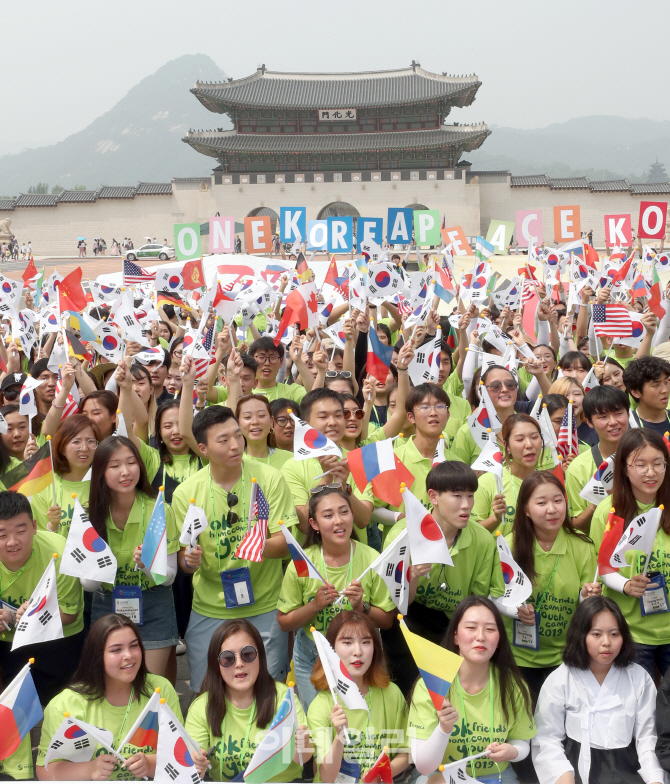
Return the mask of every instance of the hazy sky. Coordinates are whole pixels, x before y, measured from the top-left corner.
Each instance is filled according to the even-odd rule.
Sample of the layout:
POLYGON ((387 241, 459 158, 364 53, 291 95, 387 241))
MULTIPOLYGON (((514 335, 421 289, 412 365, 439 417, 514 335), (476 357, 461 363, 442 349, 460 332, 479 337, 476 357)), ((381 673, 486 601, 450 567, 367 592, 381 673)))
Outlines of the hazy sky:
POLYGON ((452 113, 452 120, 531 128, 595 113, 670 120, 667 81, 670 53, 661 36, 670 21, 669 0, 644 0, 636 5, 624 0, 427 0, 340 0, 321 4, 296 0, 233 2, 226 0, 71 0, 3 3, 2 80, 0 155, 58 141, 79 130, 113 106, 132 86, 168 61, 184 54, 207 53, 228 75, 237 78, 251 74, 261 62, 271 70, 333 72, 400 68, 417 59, 425 69, 452 74, 476 73, 483 83, 472 108, 452 113))

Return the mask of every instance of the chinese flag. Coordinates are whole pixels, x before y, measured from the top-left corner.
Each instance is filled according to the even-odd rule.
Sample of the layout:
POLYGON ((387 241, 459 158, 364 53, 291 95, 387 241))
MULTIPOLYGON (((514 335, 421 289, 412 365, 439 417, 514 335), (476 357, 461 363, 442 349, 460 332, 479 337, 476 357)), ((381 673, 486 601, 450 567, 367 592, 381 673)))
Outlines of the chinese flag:
POLYGON ((86 308, 87 302, 86 295, 81 285, 82 273, 81 267, 78 267, 57 284, 60 303, 60 312, 67 311, 81 312, 86 308))
POLYGON ((616 516, 613 507, 609 513, 602 542, 598 554, 598 570, 600 575, 608 574, 617 572, 618 570, 610 565, 610 560, 613 552, 623 533, 624 522, 623 518, 616 516))
POLYGON ((206 285, 204 273, 202 265, 202 258, 196 260, 187 262, 182 269, 182 276, 185 289, 191 290, 203 287, 206 285))
POLYGON ((597 263, 600 257, 595 249, 590 245, 584 242, 585 260, 586 265, 594 269, 597 269, 597 263))
POLYGON ((32 256, 27 266, 23 272, 22 277, 24 283, 38 275, 38 272, 35 266, 32 256))

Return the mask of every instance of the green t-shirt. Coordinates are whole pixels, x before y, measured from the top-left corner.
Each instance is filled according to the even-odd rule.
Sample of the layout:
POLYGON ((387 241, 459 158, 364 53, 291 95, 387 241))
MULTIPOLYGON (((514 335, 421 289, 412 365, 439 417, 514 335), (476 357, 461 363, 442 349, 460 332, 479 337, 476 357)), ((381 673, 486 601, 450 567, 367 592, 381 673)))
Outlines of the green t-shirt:
POLYGON ((198 542, 203 551, 201 565, 193 577, 194 594, 193 609, 203 616, 222 619, 250 617, 275 610, 282 580, 282 559, 267 559, 259 563, 235 559, 234 554, 247 531, 252 481, 255 477, 269 504, 268 537, 280 530, 279 523, 281 519, 289 527, 297 524, 297 517, 289 489, 280 471, 258 463, 248 464, 245 457, 241 477, 231 490, 239 499, 235 511, 239 518, 237 523, 229 528, 225 524, 229 509, 227 501, 228 492, 211 480, 210 467, 204 468, 178 487, 173 494, 172 505, 177 520, 182 524, 189 506, 191 498, 195 499, 195 505, 203 509, 209 522, 209 528, 200 535, 198 542), (226 608, 220 573, 245 566, 249 569, 255 604, 226 608))
POLYGON ((263 388, 257 387, 251 390, 252 394, 264 395, 270 402, 280 399, 285 398, 292 400, 298 403, 302 400, 307 393, 305 387, 300 384, 287 384, 280 382, 273 387, 267 388, 263 388))
MULTIPOLYGON (((46 531, 37 531, 33 539, 33 549, 30 557, 24 566, 16 572, 10 571, 0 562, 0 598, 17 609, 31 598, 33 592, 54 554, 59 553, 56 560, 58 604, 63 613, 78 616, 74 622, 63 626, 64 637, 69 637, 83 630, 83 590, 78 578, 60 574, 59 567, 65 546, 65 539, 58 534, 46 531)), ((14 626, 8 631, 2 627, 0 642, 11 642, 14 637, 14 626)))
MULTIPOLYGON (((539 629, 539 651, 524 647, 511 646, 518 666, 537 668, 555 666, 561 663, 567 630, 573 614, 578 606, 580 592, 584 583, 593 581, 596 567, 596 552, 592 542, 568 533, 561 527, 551 550, 545 551, 534 539, 533 550, 537 576, 533 583, 533 591, 527 602, 540 612, 539 629), (546 593, 539 610, 537 601, 546 593)), ((503 616, 509 638, 512 642, 514 619, 503 616)), ((513 535, 507 535, 510 548, 514 553, 513 535)))
POLYGON ((286 450, 269 447, 269 454, 267 458, 259 458, 245 453, 245 459, 248 463, 266 465, 271 467, 281 472, 284 465, 288 460, 292 459, 292 453, 286 450))
MULTIPOLYGON (((483 752, 491 742, 505 743, 509 740, 529 740, 535 736, 536 729, 532 715, 525 708, 521 690, 515 683, 513 704, 508 706, 509 720, 505 721, 500 699, 500 690, 495 673, 481 692, 472 695, 462 690, 457 674, 448 693, 448 699, 460 715, 452 731, 442 762, 447 765, 469 756, 483 752), (493 684, 493 696, 491 690, 493 684)), ((423 681, 420 677, 415 687, 409 709, 408 728, 408 737, 423 740, 429 739, 438 724, 437 713, 423 681)), ((508 766, 509 762, 496 763, 486 757, 481 757, 468 765, 470 775, 477 777, 496 775, 508 766)))
MULTIPOLYGON (((136 753, 156 754, 155 750, 150 746, 138 747, 128 743, 119 748, 119 744, 123 741, 151 697, 142 695, 130 705, 112 706, 106 699, 93 700, 67 688, 51 700, 45 710, 36 765, 43 766, 48 748, 55 733, 64 719, 64 713, 69 712, 71 718, 82 720, 95 726, 112 732, 114 748, 126 759, 136 753)), ((178 695, 168 680, 158 675, 148 674, 146 680, 147 690, 150 695, 159 687, 161 695, 179 720, 183 721, 178 695)), ((135 777, 117 762, 109 780, 120 780, 135 781, 135 777)), ((110 753, 103 747, 97 744, 94 756, 110 753)))
POLYGON ((224 404, 227 400, 229 395, 227 387, 224 387, 220 385, 215 385, 213 389, 217 396, 216 405, 224 404))
MULTIPOLYGON (((293 502, 296 507, 308 504, 311 496, 310 489, 317 486, 319 481, 316 477, 323 473, 323 468, 317 458, 309 458, 302 460, 296 460, 292 457, 284 463, 282 471, 293 497, 293 502)), ((364 492, 360 493, 350 473, 346 481, 352 486, 354 496, 360 500, 375 502, 371 484, 369 482, 364 492)), ((354 524, 353 535, 358 541, 367 542, 367 529, 360 528, 354 524)), ((342 448, 342 459, 345 459, 348 453, 346 449, 342 448)))
MULTIPOLYGON (((431 609, 443 611, 449 619, 458 604, 469 595, 488 596, 498 597, 503 595, 505 589, 499 557, 494 537, 479 524, 469 521, 466 527, 461 531, 450 549, 453 567, 440 564, 434 564, 429 574, 418 579, 416 593, 414 601, 431 609), (441 588, 442 583, 447 587, 441 588)), ((405 530, 407 522, 403 519, 395 524, 388 533, 385 543, 386 547, 405 530)))
MULTIPOLYGON (((135 499, 124 528, 119 530, 109 514, 106 523, 107 541, 117 560, 116 586, 132 586, 141 585, 143 591, 156 585, 155 581, 140 570, 135 570, 134 551, 143 541, 155 504, 155 500, 136 491, 135 499)), ((167 550, 168 554, 179 551, 179 539, 180 533, 175 523, 175 516, 170 506, 165 503, 167 550)), ((104 584, 105 589, 112 590, 112 584, 104 584)))
MULTIPOLYGON (((54 474, 56 489, 56 500, 61 509, 61 525, 57 533, 67 539, 74 510, 75 499, 71 495, 76 494, 79 501, 86 511, 88 507, 90 488, 90 481, 75 482, 63 479, 60 475, 54 474)), ((47 512, 48 508, 53 505, 53 487, 51 483, 50 485, 37 494, 31 497, 31 505, 34 517, 37 522, 38 530, 47 530, 48 519, 47 512)))
POLYGON ((161 484, 165 485, 164 476, 170 477, 181 483, 200 470, 201 464, 198 457, 189 452, 183 455, 172 455, 172 464, 161 462, 159 450, 142 442, 139 448, 140 455, 145 465, 150 483, 160 471, 162 478, 161 484))
POLYGON ((28 733, 21 742, 16 752, 4 760, 0 760, 0 774, 9 776, 14 780, 35 780, 30 733, 28 733))
MULTIPOLYGON (((334 584, 339 593, 345 588, 365 570, 380 555, 376 550, 360 542, 356 542, 351 563, 338 567, 329 567, 325 564, 320 546, 315 544, 305 550, 308 557, 328 582, 334 584)), ((283 581, 277 605, 277 609, 285 614, 303 606, 314 599, 316 592, 323 582, 315 578, 302 578, 297 576, 294 564, 292 560, 288 565, 283 581)), ((394 609, 394 605, 385 582, 375 571, 371 569, 362 579, 363 601, 388 612, 394 609)), ((314 626, 319 631, 325 634, 330 623, 340 611, 331 604, 314 616, 303 627, 304 633, 311 639, 310 627, 314 626)), ((350 603, 346 599, 342 609, 351 609, 350 603)))
MULTIPOLYGON (((472 414, 471 407, 467 400, 459 396, 451 394, 450 399, 449 418, 444 433, 447 440, 446 446, 450 448, 458 431, 463 425, 467 423, 467 417, 472 414)), ((447 383, 445 382, 445 388, 447 383)))
MULTIPOLYGON (((251 715, 253 710, 255 714, 255 704, 246 709, 238 709, 226 699, 226 711, 222 726, 222 737, 214 734, 206 715, 209 694, 206 692, 195 699, 189 708, 185 726, 186 730, 200 747, 206 750, 216 747, 210 759, 211 769, 207 772, 213 781, 230 781, 245 771, 257 747, 265 736, 269 728, 259 729, 251 715), (248 731, 248 743, 243 745, 248 731)), ((268 781, 273 782, 288 782, 302 778, 302 767, 292 761, 287 769, 268 781)), ((287 691, 287 685, 276 682, 277 695, 275 703, 275 714, 278 709, 287 691)), ((296 714, 299 725, 307 726, 307 720, 299 701, 295 698, 296 714)))
POLYGON ((451 398, 453 396, 459 398, 463 398, 464 385, 461 379, 458 375, 455 370, 446 378, 443 388, 451 398))
POLYGON ((358 444, 358 448, 368 444, 377 442, 386 439, 386 437, 383 426, 380 427, 371 423, 368 428, 368 435, 366 439, 361 440, 358 444))
MULTIPOLYGON (((603 586, 603 595, 610 597, 618 604, 628 623, 632 635, 636 643, 651 645, 665 645, 670 643, 670 626, 667 613, 655 613, 641 616, 640 599, 603 586)), ((670 581, 670 536, 659 528, 654 541, 654 546, 650 556, 649 570, 664 573, 666 582, 666 595, 670 581)), ((600 546, 604 535, 605 526, 611 507, 611 498, 606 498, 598 505, 593 516, 591 526, 591 534, 597 550, 600 546)), ((619 569, 619 573, 627 579, 643 572, 646 558, 644 551, 632 550, 624 555, 630 566, 619 569)), ((645 505, 638 502, 636 516, 645 512, 654 507, 655 503, 645 505)))
MULTIPOLYGON (((496 478, 493 473, 488 472, 478 477, 478 487, 474 497, 474 504, 471 512, 470 521, 478 523, 492 516, 492 503, 494 498, 498 493, 496 478)), ((502 475, 503 487, 503 492, 507 506, 502 523, 497 526, 496 530, 501 530, 504 536, 511 532, 516 511, 517 500, 522 480, 512 475, 507 467, 503 467, 502 475)))
POLYGON ((569 513, 571 518, 575 518, 585 511, 590 502, 580 496, 579 494, 594 475, 597 467, 593 458, 591 448, 586 451, 581 452, 578 456, 574 458, 568 467, 565 474, 565 484, 569 507, 569 513))
MULTIPOLYGON (((351 742, 344 747, 343 760, 360 764, 362 776, 373 766, 385 746, 389 747, 391 758, 402 749, 406 748, 404 737, 407 724, 407 704, 398 687, 392 682, 384 689, 371 685, 365 699, 370 711, 344 709, 347 719, 348 732, 351 742)), ((334 740, 334 727, 329 719, 334 702, 330 691, 320 691, 310 705, 308 711, 308 724, 316 751, 317 764, 322 763, 334 740)), ((318 770, 314 782, 321 781, 318 770)))

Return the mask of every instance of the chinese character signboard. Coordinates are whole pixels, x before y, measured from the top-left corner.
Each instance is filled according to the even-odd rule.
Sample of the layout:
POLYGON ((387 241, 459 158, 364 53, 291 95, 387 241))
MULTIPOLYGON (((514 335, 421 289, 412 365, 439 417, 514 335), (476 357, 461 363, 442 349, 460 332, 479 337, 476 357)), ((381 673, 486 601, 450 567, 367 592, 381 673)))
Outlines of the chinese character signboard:
POLYGON ((357 109, 324 109, 322 110, 318 110, 318 120, 321 122, 344 121, 357 120, 357 109))

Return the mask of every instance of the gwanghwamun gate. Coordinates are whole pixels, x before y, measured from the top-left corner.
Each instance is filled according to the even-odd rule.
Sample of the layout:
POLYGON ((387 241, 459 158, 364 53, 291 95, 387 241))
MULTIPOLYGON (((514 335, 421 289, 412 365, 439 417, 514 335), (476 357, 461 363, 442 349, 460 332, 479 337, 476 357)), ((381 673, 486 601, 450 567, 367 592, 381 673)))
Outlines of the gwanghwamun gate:
MULTIPOLYGON (((460 76, 431 73, 413 61, 410 67, 392 71, 332 74, 271 72, 263 66, 246 78, 217 83, 197 82, 190 92, 212 113, 229 115, 234 129, 190 130, 183 141, 216 164, 209 177, 175 178, 171 182, 103 186, 94 191, 65 191, 56 195, 24 195, 0 202, 0 220, 10 218, 12 234, 31 239, 36 254, 73 254, 73 236, 133 237, 137 246, 144 235, 172 239, 174 223, 207 222, 215 214, 235 216, 241 227, 245 216, 269 215, 274 223, 282 206, 306 206, 308 220, 343 216, 386 217, 389 207, 439 210, 449 226, 461 226, 468 237, 486 233, 491 220, 515 221, 516 210, 542 209, 544 240, 551 245, 554 236, 553 206, 580 205, 582 231, 593 230, 593 245, 605 247, 603 215, 629 213, 636 233, 640 201, 668 201, 670 182, 634 184, 624 180, 594 182, 585 177, 555 179, 542 174, 513 176, 507 171, 475 171, 466 159, 468 152, 479 149, 491 132, 485 124, 447 123, 453 109, 472 105, 481 83, 476 75, 460 76)), ((208 252, 207 238, 203 236, 203 252, 208 252)))

